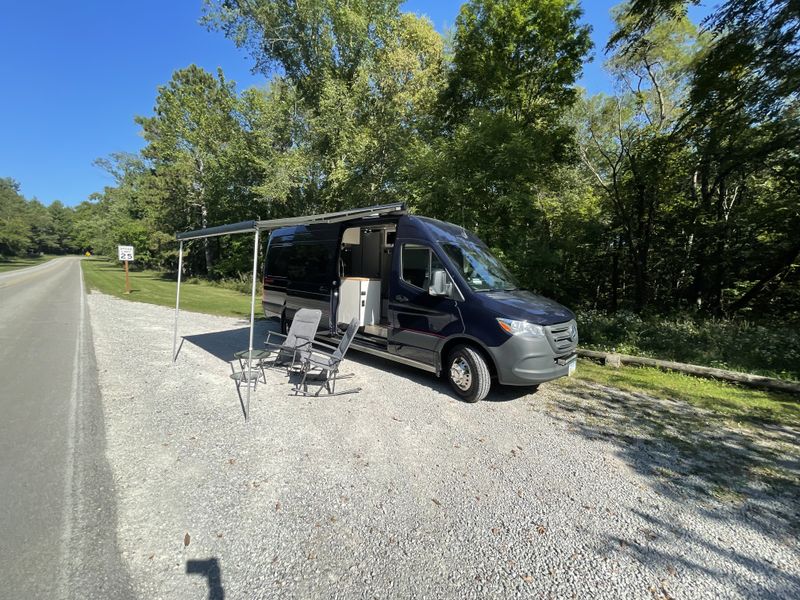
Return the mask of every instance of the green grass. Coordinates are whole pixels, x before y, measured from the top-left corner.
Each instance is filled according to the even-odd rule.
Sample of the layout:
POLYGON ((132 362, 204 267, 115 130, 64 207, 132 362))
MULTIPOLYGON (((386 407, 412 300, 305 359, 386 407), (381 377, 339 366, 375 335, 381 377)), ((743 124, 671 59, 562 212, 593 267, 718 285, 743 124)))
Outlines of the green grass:
MULTIPOLYGON (((125 283, 124 268, 115 261, 99 258, 81 260, 85 282, 90 289, 128 300, 174 307, 176 298, 176 280, 161 272, 149 270, 129 271, 132 294, 125 294, 125 283)), ((250 316, 250 296, 201 281, 192 281, 181 283, 181 310, 226 316, 250 316)), ((261 313, 259 301, 257 297, 256 316, 261 313)))
POLYGON ((57 256, 53 255, 42 255, 44 256, 28 257, 4 257, 0 258, 0 273, 33 266, 49 261, 57 256))
MULTIPOLYGON (((771 423, 800 426, 800 398, 793 395, 745 387, 714 380, 695 377, 689 375, 646 367, 623 367, 616 369, 602 366, 590 360, 580 359, 574 379, 593 382, 627 391, 644 393, 655 397, 681 400, 744 424, 771 423)), ((569 380, 562 380, 569 386, 569 380)))

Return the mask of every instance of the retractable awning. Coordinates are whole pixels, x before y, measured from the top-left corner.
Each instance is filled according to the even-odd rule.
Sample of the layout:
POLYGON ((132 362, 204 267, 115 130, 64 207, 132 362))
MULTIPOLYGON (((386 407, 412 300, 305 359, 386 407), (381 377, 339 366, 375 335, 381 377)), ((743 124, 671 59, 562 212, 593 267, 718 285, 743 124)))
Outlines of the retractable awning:
POLYGON ((245 418, 249 418, 250 391, 251 387, 249 380, 252 376, 252 355, 259 240, 261 231, 271 231, 279 228, 293 226, 344 222, 366 218, 375 218, 385 216, 406 214, 407 210, 404 203, 389 204, 314 215, 267 220, 254 220, 205 228, 176 234, 176 238, 179 242, 179 260, 177 282, 172 359, 174 364, 177 359, 177 337, 180 296, 180 286, 182 275, 183 243, 191 240, 244 233, 255 233, 252 278, 250 325, 247 370, 242 372, 243 382, 247 382, 247 399, 245 413, 245 418))
POLYGON ((265 220, 244 221, 237 223, 205 228, 176 234, 176 239, 181 241, 226 235, 278 229, 284 227, 303 225, 344 222, 364 218, 385 216, 395 214, 399 215, 407 212, 404 203, 389 204, 314 215, 265 220))

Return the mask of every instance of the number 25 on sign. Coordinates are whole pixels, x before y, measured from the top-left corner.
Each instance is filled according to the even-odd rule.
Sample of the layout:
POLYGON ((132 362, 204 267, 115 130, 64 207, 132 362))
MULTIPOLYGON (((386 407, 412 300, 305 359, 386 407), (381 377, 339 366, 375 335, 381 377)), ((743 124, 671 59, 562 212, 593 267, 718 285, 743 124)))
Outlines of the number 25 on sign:
POLYGON ((124 261, 125 273, 125 293, 130 295, 131 291, 128 270, 128 262, 134 260, 134 250, 133 246, 128 246, 118 245, 118 258, 120 261, 124 261))

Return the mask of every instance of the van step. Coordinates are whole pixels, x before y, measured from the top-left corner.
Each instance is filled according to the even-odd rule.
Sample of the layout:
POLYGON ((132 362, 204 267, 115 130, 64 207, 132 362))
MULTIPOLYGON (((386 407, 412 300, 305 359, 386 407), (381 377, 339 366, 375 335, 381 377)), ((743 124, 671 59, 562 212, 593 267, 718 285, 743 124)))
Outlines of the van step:
POLYGON ((381 325, 364 325, 364 333, 374 336, 379 337, 386 339, 388 338, 388 327, 381 325))

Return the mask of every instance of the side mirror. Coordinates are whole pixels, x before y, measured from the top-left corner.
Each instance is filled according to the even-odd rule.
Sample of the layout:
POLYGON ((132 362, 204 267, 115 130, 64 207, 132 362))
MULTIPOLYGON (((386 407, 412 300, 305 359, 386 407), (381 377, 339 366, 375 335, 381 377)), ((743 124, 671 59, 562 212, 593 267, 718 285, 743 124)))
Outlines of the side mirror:
POLYGON ((452 289, 452 283, 449 283, 446 271, 441 269, 437 269, 432 271, 432 282, 427 292, 432 296, 450 296, 452 289))

